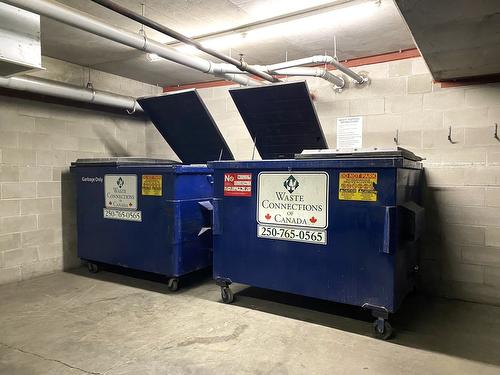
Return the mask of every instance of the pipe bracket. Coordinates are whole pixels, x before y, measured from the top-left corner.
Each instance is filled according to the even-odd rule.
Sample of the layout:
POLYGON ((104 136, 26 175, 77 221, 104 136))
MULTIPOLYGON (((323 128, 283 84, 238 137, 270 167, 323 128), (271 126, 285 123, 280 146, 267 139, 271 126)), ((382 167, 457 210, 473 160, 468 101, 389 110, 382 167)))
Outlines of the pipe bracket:
POLYGON ((127 107, 126 112, 130 115, 134 114, 136 111, 136 102, 134 101, 133 109, 131 110, 130 111, 127 107))
POLYGON ((144 41, 142 49, 143 51, 147 52, 148 48, 148 39, 145 33, 144 34, 140 34, 143 38, 144 41))

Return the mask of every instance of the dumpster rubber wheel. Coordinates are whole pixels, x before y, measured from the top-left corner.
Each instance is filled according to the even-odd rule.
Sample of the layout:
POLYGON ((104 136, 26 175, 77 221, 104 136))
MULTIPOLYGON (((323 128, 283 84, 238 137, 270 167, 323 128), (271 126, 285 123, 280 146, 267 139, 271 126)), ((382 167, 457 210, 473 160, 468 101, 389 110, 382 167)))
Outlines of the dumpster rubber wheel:
POLYGON ((99 268, 97 264, 90 262, 87 263, 87 268, 90 273, 97 273, 99 270, 99 268))
POLYGON ((382 340, 388 340, 394 334, 393 329, 390 323, 386 320, 383 321, 383 328, 379 323, 379 319, 376 319, 373 324, 373 332, 375 337, 382 340))
POLYGON ((177 278, 170 278, 168 281, 168 289, 173 292, 177 291, 179 287, 179 279, 177 278))
POLYGON ((229 304, 233 302, 234 300, 234 295, 230 288, 226 286, 225 287, 221 287, 221 297, 223 302, 227 304, 229 304))

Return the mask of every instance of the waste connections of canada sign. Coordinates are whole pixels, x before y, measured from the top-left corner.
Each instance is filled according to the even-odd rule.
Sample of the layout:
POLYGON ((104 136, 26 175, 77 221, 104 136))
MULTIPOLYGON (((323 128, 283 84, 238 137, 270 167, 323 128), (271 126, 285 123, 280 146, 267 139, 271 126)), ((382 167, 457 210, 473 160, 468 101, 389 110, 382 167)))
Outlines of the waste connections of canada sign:
POLYGON ((261 172, 258 177, 258 201, 256 217, 259 224, 258 229, 258 236, 292 241, 322 243, 326 243, 326 229, 328 225, 328 203, 329 177, 326 172, 261 172), (291 232, 288 228, 294 228, 291 232))

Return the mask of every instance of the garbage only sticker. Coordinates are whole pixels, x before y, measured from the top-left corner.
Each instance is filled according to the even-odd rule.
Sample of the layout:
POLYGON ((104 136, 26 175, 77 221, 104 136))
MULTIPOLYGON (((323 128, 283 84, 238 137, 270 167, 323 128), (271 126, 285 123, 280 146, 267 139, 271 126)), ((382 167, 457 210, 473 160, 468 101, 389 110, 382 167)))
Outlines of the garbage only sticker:
POLYGON ((339 200, 364 201, 377 201, 377 183, 378 177, 377 173, 344 172, 339 173, 339 200))
POLYGON ((252 197, 252 173, 224 173, 224 196, 245 197, 252 197))
POLYGON ((149 196, 162 196, 162 175, 142 175, 142 195, 149 196))
POLYGON ((116 208, 133 210, 137 210, 137 175, 104 175, 105 205, 106 208, 116 208))

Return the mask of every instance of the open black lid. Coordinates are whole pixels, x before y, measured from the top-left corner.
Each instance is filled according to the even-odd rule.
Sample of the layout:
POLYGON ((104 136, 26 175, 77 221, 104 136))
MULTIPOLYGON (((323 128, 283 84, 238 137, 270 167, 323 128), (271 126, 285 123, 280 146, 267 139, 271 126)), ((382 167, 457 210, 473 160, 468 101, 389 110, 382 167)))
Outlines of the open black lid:
POLYGON ((234 160, 233 155, 209 112, 195 89, 182 91, 155 96, 139 98, 138 102, 155 126, 183 163, 192 164, 199 164, 214 160, 234 160))
POLYGON ((300 153, 305 149, 322 149, 327 148, 327 143, 322 130, 305 81, 300 82, 281 83, 263 86, 229 89, 230 93, 253 139, 256 143, 256 147, 263 159, 271 159, 294 158, 295 154, 300 153))

